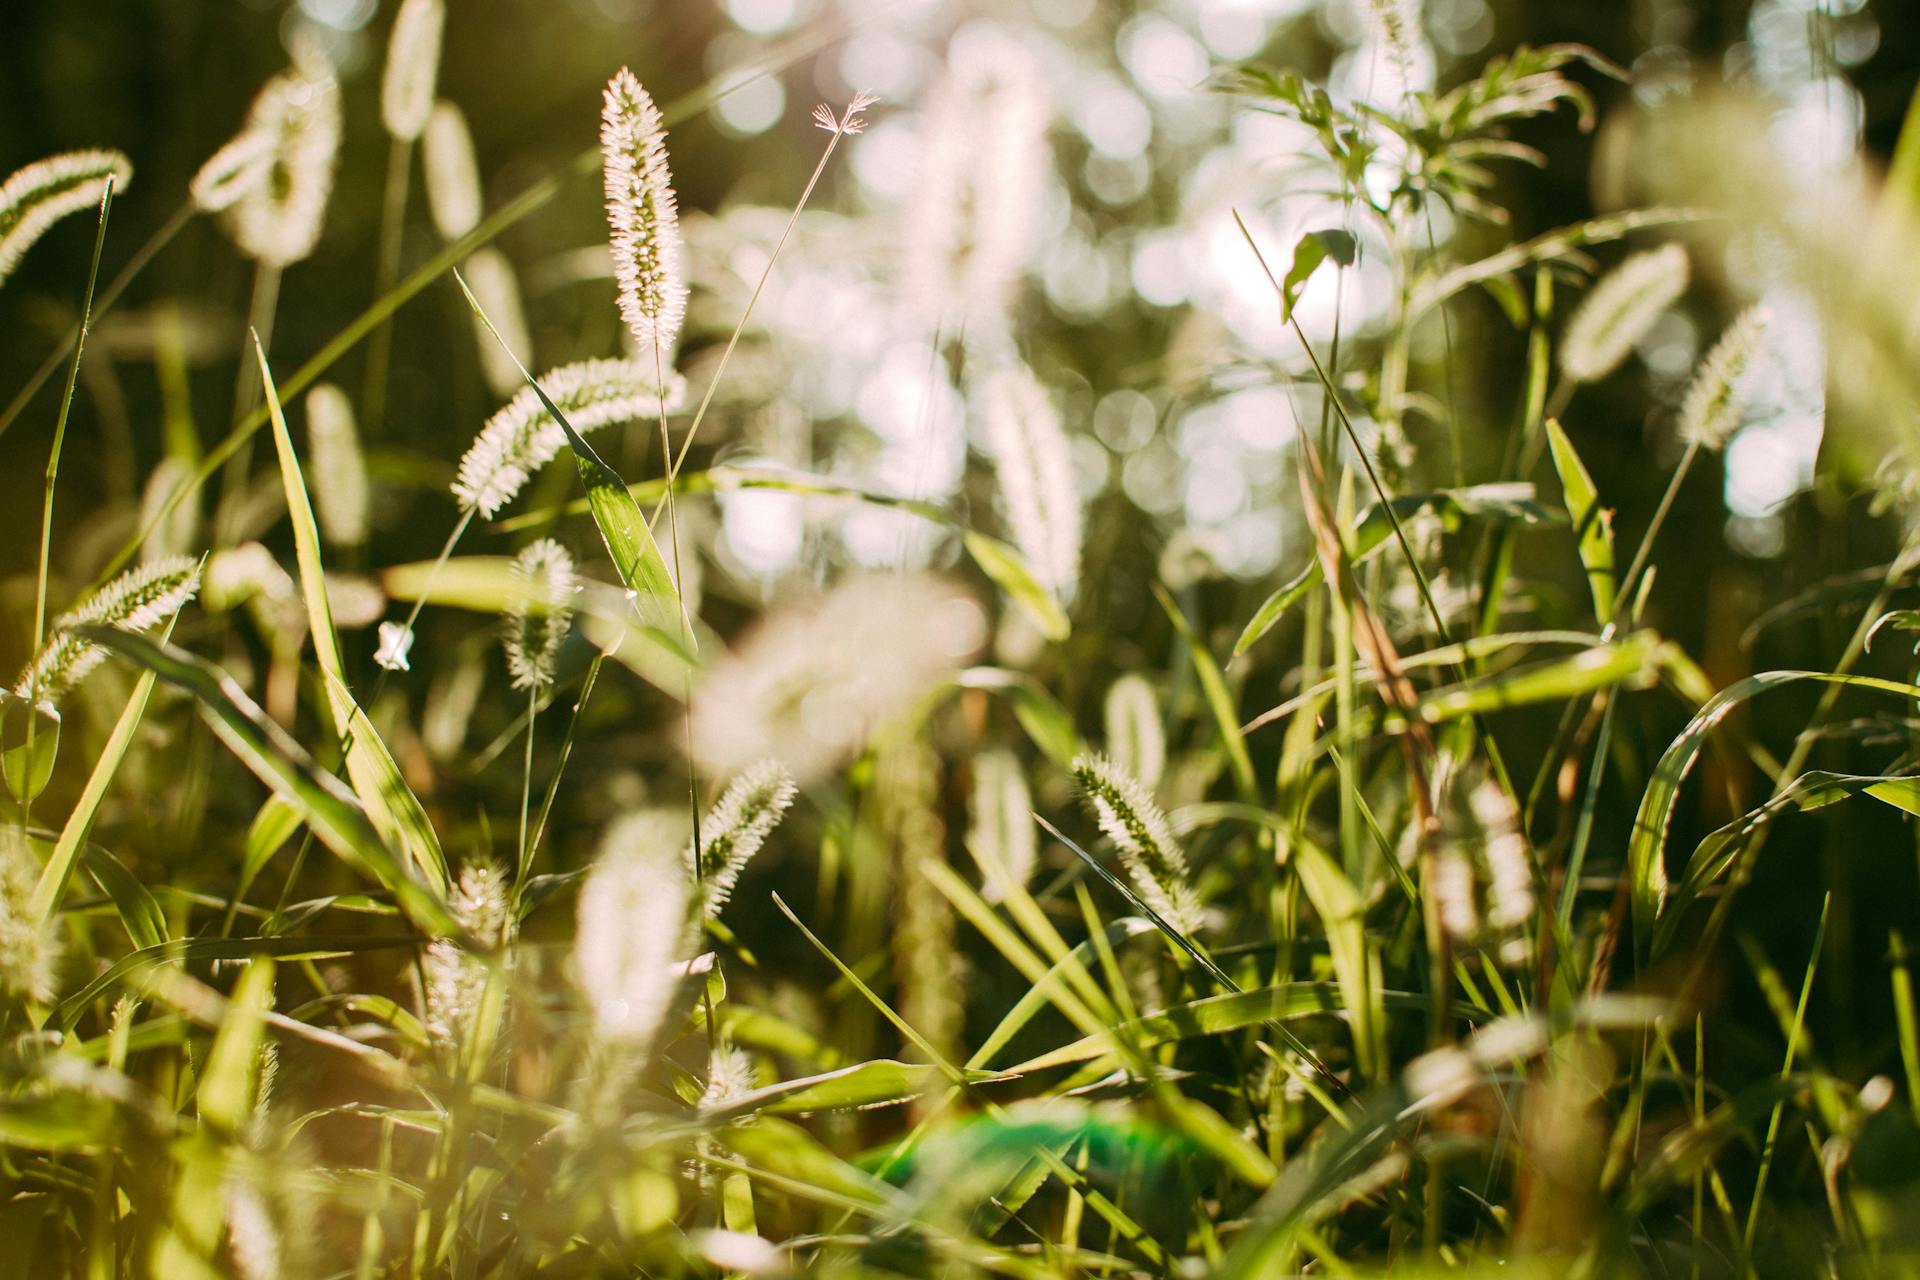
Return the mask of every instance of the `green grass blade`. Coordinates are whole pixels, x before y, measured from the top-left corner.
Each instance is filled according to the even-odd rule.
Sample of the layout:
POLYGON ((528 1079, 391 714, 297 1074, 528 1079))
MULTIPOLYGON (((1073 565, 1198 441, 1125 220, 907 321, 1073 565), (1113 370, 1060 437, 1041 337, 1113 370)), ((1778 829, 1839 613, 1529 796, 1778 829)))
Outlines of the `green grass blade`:
POLYGON ((1046 638, 1057 643, 1066 640, 1070 633, 1070 621, 1054 594, 1041 585, 1020 553, 1009 544, 973 530, 963 532, 963 542, 970 556, 986 576, 1004 591, 1029 617, 1046 638))
POLYGON ((1567 509, 1575 528, 1579 557, 1585 570, 1596 617, 1603 625, 1613 618, 1615 603, 1615 555, 1611 524, 1611 512, 1601 508, 1593 481, 1558 421, 1548 420, 1546 426, 1552 460, 1562 483, 1567 509))

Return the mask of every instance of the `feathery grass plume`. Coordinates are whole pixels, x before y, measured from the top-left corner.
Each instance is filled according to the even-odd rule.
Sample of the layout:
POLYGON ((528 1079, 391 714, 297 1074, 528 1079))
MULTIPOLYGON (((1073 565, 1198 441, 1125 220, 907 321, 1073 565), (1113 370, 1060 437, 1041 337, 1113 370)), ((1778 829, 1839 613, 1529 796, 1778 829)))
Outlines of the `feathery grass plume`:
POLYGON ((1748 373, 1765 339, 1769 317, 1765 306, 1756 304, 1740 314, 1728 327, 1699 366, 1683 400, 1678 422, 1682 440, 1713 451, 1723 448, 1739 424, 1748 389, 1748 373))
POLYGON ((270 173, 275 146, 275 137, 263 131, 249 129, 240 133, 217 150, 201 167, 190 181, 189 193, 197 209, 204 213, 222 212, 264 182, 270 173))
POLYGON ((426 125, 434 102, 445 17, 442 0, 403 0, 391 31, 381 90, 382 124, 394 139, 410 142, 418 138, 426 125))
POLYGON ((200 562, 189 556, 176 556, 141 565, 118 576, 52 624, 51 636, 15 686, 14 694, 54 704, 106 657, 104 648, 75 637, 70 628, 90 622, 135 631, 147 629, 181 609, 197 593, 200 582, 200 562))
POLYGON ((244 1280, 277 1280, 285 1274, 281 1235, 266 1196, 256 1184, 257 1176, 250 1166, 254 1161, 235 1159, 229 1166, 224 1183, 229 1248, 237 1275, 244 1280))
POLYGON ((330 199, 341 136, 341 114, 338 85, 331 68, 317 52, 308 51, 292 67, 269 80, 252 104, 242 133, 259 133, 272 141, 266 180, 255 183, 225 211, 229 233, 244 253, 269 266, 284 267, 310 256, 319 239, 330 199))
MULTIPOLYGON (((566 437, 532 388, 523 385, 510 402, 493 414, 461 461, 452 491, 460 503, 489 519, 514 499, 531 475, 556 456, 566 437)), ((538 378, 541 386, 579 433, 657 413, 662 391, 655 378, 652 361, 592 360, 555 368, 538 378)), ((664 393, 669 413, 683 404, 687 388, 681 375, 669 373, 664 393)))
MULTIPOLYGON (((486 318, 478 311, 470 311, 482 372, 490 390, 503 398, 527 389, 522 371, 509 352, 526 352, 532 350, 532 339, 526 320, 516 275, 509 260, 496 249, 488 247, 475 251, 464 264, 463 275, 486 318)), ((649 370, 653 367, 651 359, 644 363, 649 370)), ((657 399, 651 409, 657 413, 657 399)))
MULTIPOLYGON (((901 1018, 921 1034, 937 1055, 951 1061, 963 1056, 958 1044, 965 1024, 963 956, 957 945, 953 907, 930 879, 928 868, 947 863, 947 829, 939 808, 942 776, 940 756, 913 733, 900 732, 879 745, 873 783, 879 835, 893 862, 893 963, 901 1018)), ((929 1056, 918 1043, 903 1047, 902 1056, 925 1062, 929 1056)), ((913 1114, 924 1118, 928 1103, 916 1100, 913 1114)))
POLYGON ((1082 534, 1082 513, 1074 474, 1071 445, 1047 392, 1025 368, 1012 367, 995 372, 988 380, 985 395, 985 422, 995 461, 995 473, 1013 537, 1039 582, 1059 597, 1070 597, 1078 577, 1082 534))
POLYGON ((756 1071, 753 1059, 749 1054, 735 1046, 716 1047, 710 1056, 707 1083, 701 1095, 700 1104, 701 1108, 718 1108, 750 1093, 757 1087, 756 1071))
POLYGON ((921 152, 917 178, 903 214, 900 273, 907 302, 927 327, 964 331, 967 341, 990 350, 1006 347, 1013 294, 1033 255, 1050 155, 1047 140, 1051 112, 1044 77, 1033 55, 1019 43, 996 34, 956 42, 947 70, 930 92, 919 132, 921 152))
POLYGON ((631 1052, 642 1051, 655 1035, 671 1001, 679 975, 691 887, 677 862, 678 840, 667 843, 659 816, 643 813, 617 822, 609 831, 579 894, 574 961, 598 1037, 606 1044, 631 1052))
POLYGON ((169 455, 158 462, 143 488, 140 515, 140 527, 152 530, 142 547, 142 563, 150 563, 187 554, 194 544, 199 522, 199 507, 190 494, 162 512, 176 490, 191 483, 193 468, 176 456, 169 455))
POLYGON ((1146 678, 1136 673, 1127 673, 1116 679, 1109 688, 1104 701, 1103 716, 1107 752, 1113 761, 1150 791, 1158 786, 1166 766, 1166 740, 1160 710, 1154 689, 1146 678))
POLYGON ((1593 382, 1613 372, 1664 312, 1686 291, 1691 275, 1686 251, 1678 244, 1666 244, 1658 249, 1631 255, 1594 285, 1570 320, 1562 339, 1560 362, 1563 372, 1577 382, 1593 382))
POLYGON ((1499 946, 1502 959, 1510 963, 1524 962, 1529 948, 1523 930, 1535 912, 1532 865, 1517 803, 1493 778, 1482 778, 1469 793, 1469 807, 1482 832, 1482 853, 1487 869, 1487 920, 1490 928, 1503 936, 1499 946))
POLYGON ((52 921, 42 921, 30 907, 40 870, 39 861, 28 848, 23 828, 17 823, 8 821, 0 832, 0 990, 45 1002, 54 990, 54 971, 59 957, 59 937, 52 921))
POLYGON ((463 113, 453 102, 442 100, 435 104, 427 121, 422 140, 422 154, 429 214, 441 236, 449 241, 457 239, 476 227, 482 215, 482 192, 473 140, 463 113))
POLYGON ((1441 843, 1431 863, 1424 891, 1434 899, 1443 926, 1451 938, 1470 942, 1479 932, 1473 865, 1466 852, 1455 841, 1441 843))
POLYGON ((545 688, 553 683, 557 656, 572 626, 573 598, 578 589, 573 560, 564 547, 553 539, 542 538, 524 548, 515 558, 512 572, 526 593, 516 599, 503 617, 503 644, 514 688, 522 690, 545 688))
POLYGON ((981 753, 972 761, 972 785, 969 795, 969 832, 967 847, 986 873, 983 895, 991 902, 1001 897, 1001 880, 1023 887, 1031 876, 1038 859, 1037 829, 1032 817, 1032 800, 1025 773, 1017 757, 1010 751, 998 749, 981 753))
MULTIPOLYGON (((433 1037, 451 1044, 469 1038, 483 1006, 489 976, 487 960, 450 939, 440 937, 428 946, 425 958, 426 1025, 433 1037)), ((464 867, 449 899, 450 908, 481 950, 498 951, 511 940, 513 925, 506 876, 493 864, 481 860, 464 867)))
POLYGON ((765 758, 780 760, 802 785, 828 772, 860 748, 872 731, 906 712, 935 684, 951 675, 984 642, 987 625, 978 604, 952 584, 933 576, 872 574, 852 578, 829 591, 767 614, 735 651, 707 662, 695 692, 692 735, 695 757, 708 772, 729 775, 765 758))
POLYGON ((682 262, 683 252, 661 114, 650 95, 626 67, 611 79, 604 92, 601 137, 605 197, 620 310, 640 350, 666 353, 672 349, 684 318, 687 291, 682 262))
POLYGON ((690 841, 683 851, 683 862, 695 887, 696 911, 703 920, 716 918, 729 900, 741 873, 785 814, 797 793, 797 786, 785 768, 775 761, 763 761, 744 772, 732 782, 701 824, 702 842, 698 849, 690 841), (696 855, 704 857, 705 866, 696 866, 696 855))
POLYGON ((1081 755, 1072 762, 1072 773, 1082 789, 1084 801, 1100 827, 1117 848, 1141 898, 1176 930, 1191 935, 1203 925, 1203 911, 1192 887, 1185 855, 1175 840, 1165 815, 1143 785, 1109 758, 1100 755, 1081 755))
POLYGON ((359 440, 353 409, 349 398, 335 383, 317 383, 306 396, 313 496, 319 523, 329 542, 348 547, 361 546, 367 540, 370 498, 368 475, 359 440))
POLYGON ((4 283, 29 248, 58 220, 70 214, 100 206, 108 176, 113 178, 116 191, 123 191, 132 179, 132 167, 127 155, 111 149, 85 149, 50 156, 19 169, 0 184, 0 284, 4 283))

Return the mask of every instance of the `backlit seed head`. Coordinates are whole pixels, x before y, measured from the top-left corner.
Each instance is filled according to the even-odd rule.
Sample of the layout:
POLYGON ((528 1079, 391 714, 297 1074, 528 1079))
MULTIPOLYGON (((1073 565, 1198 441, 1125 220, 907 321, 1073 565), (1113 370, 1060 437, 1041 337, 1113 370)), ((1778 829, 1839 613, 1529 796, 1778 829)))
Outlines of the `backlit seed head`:
POLYGON ((621 68, 604 90, 601 136, 604 190, 621 312, 641 352, 671 352, 684 318, 687 292, 676 200, 669 169, 663 120, 655 102, 629 70, 621 68))

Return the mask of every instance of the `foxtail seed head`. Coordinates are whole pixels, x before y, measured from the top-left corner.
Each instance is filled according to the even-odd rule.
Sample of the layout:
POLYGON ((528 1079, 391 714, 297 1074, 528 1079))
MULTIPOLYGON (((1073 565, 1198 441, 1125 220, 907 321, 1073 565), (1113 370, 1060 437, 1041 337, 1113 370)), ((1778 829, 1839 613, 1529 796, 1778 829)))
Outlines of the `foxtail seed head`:
POLYGON ((601 138, 605 199, 611 234, 611 247, 622 315, 641 351, 670 352, 684 320, 687 290, 682 262, 683 250, 661 114, 651 97, 627 68, 621 68, 604 90, 601 138))

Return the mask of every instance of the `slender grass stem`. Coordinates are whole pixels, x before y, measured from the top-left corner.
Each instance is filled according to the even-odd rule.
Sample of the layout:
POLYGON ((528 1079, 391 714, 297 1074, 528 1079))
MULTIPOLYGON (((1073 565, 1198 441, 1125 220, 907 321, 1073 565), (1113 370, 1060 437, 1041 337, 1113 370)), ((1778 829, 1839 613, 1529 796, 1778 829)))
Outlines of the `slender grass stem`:
MULTIPOLYGON (((383 297, 391 288, 399 270, 409 193, 413 144, 410 139, 394 138, 390 147, 380 225, 375 294, 383 297)), ((383 417, 390 366, 392 323, 382 323, 370 334, 362 395, 361 420, 365 431, 378 434, 383 417)))

